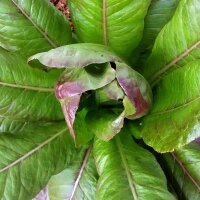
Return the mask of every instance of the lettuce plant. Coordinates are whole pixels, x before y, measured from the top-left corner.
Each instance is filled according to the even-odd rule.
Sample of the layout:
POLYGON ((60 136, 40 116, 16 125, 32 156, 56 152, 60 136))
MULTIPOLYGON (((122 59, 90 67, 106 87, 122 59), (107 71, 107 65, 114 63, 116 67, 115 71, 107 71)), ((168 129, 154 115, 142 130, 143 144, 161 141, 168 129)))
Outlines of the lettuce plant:
POLYGON ((200 30, 200 0, 126 0, 122 1, 108 0, 67 0, 73 26, 72 32, 68 21, 62 13, 57 10, 49 0, 0 0, 0 163, 0 198, 6 200, 67 200, 116 200, 120 199, 133 200, 161 200, 188 199, 195 200, 200 199, 200 142, 199 119, 200 64, 199 60, 200 30))

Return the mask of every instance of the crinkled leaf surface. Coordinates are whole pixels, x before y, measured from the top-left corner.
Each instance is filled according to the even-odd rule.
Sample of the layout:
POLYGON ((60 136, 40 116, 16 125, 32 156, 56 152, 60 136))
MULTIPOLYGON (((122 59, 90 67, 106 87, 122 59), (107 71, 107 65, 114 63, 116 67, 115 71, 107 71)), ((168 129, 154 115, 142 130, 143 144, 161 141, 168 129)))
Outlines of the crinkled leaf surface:
POLYGON ((180 1, 174 15, 167 25, 162 29, 157 38, 151 54, 144 68, 144 74, 151 82, 154 87, 154 106, 149 116, 144 118, 142 129, 144 141, 151 146, 157 151, 162 152, 172 151, 190 142, 199 136, 199 86, 199 61, 196 60, 199 58, 199 48, 200 24, 198 23, 200 19, 200 14, 194 15, 194 13, 200 13, 200 2, 195 0, 185 0, 180 1))
POLYGON ((146 143, 151 146, 157 151, 162 152, 172 151, 190 142, 196 138, 200 136, 199 126, 200 114, 199 108, 200 106, 200 98, 199 94, 200 88, 200 62, 198 61, 189 63, 182 67, 177 69, 165 76, 165 78, 160 81, 159 85, 155 88, 154 103, 151 111, 149 115, 145 117, 142 122, 142 136, 145 142, 146 143))
POLYGON ((7 133, 0 135, 0 199, 19 200, 31 200, 40 190, 44 188, 51 176, 60 172, 64 169, 71 163, 75 156, 77 151, 74 147, 73 141, 70 139, 65 123, 48 123, 41 125, 37 124, 33 124, 29 128, 18 134, 14 136, 7 133))
MULTIPOLYGON (((103 88, 104 92, 104 97, 107 96, 106 99, 117 100, 122 93, 123 98, 123 90, 131 102, 124 101, 125 110, 126 114, 122 111, 117 118, 108 121, 104 120, 102 122, 107 124, 107 126, 111 132, 106 134, 97 134, 107 140, 110 139, 119 132, 123 125, 124 116, 132 119, 140 117, 147 113, 148 110, 151 105, 151 90, 146 80, 138 73, 128 66, 115 54, 107 47, 99 44, 89 44, 85 43, 83 44, 73 44, 51 50, 52 51, 37 54, 31 57, 30 60, 38 59, 43 64, 50 67, 63 67, 68 68, 61 76, 56 86, 55 92, 58 99, 60 100, 71 135, 75 140, 75 133, 73 127, 76 112, 79 104, 80 96, 83 92, 103 88), (131 108, 129 103, 133 104, 132 112, 127 112, 127 107, 131 108), (119 96, 115 94, 119 89, 121 86, 119 96), (119 83, 114 85, 112 84, 114 80, 119 83), (126 116, 127 113, 132 114, 126 116), (116 70, 112 69, 116 67, 116 70)), ((95 120, 98 119, 94 117, 95 120)))
POLYGON ((169 180, 173 185, 176 190, 178 195, 180 199, 197 200, 200 198, 200 156, 199 151, 200 153, 200 147, 198 143, 193 142, 175 152, 168 154, 164 154, 165 164, 165 166, 169 174, 168 175, 169 180))
POLYGON ((50 180, 48 184, 48 190, 49 198, 52 200, 62 200, 66 199, 81 200, 94 200, 95 198, 98 175, 96 171, 96 167, 92 156, 92 150, 90 147, 83 155, 83 153, 78 157, 76 161, 75 161, 62 172, 60 174, 53 176, 50 180))
POLYGON ((97 189, 96 200, 103 200, 107 199, 109 200, 124 199, 128 200, 137 199, 149 200, 150 199, 158 200, 175 199, 172 194, 171 195, 167 189, 167 186, 165 177, 159 165, 151 153, 136 144, 127 132, 125 134, 121 134, 114 139, 109 142, 104 142, 98 139, 95 140, 94 145, 94 155, 97 168, 100 177, 97 184, 97 189))
POLYGON ((148 79, 153 83, 157 81, 161 77, 176 68, 184 65, 188 62, 199 58, 199 54, 200 36, 200 24, 198 23, 200 19, 200 2, 197 0, 183 0, 180 1, 176 10, 172 18, 167 25, 166 24, 157 37, 153 48, 152 53, 146 63, 143 74, 148 79))
POLYGON ((64 118, 63 117, 59 104, 56 99, 54 95, 54 82, 58 77, 56 73, 52 72, 48 73, 31 68, 18 54, 14 53, 10 53, 0 49, 0 114, 0 121, 1 125, 0 131, 14 131, 19 128, 28 121, 37 121, 35 120, 46 121, 60 120, 64 118))
POLYGON ((70 133, 74 140, 76 139, 75 134, 73 126, 75 118, 76 112, 78 109, 80 100, 80 96, 85 92, 90 90, 94 90, 102 87, 106 85, 115 79, 115 71, 111 68, 109 64, 107 64, 103 66, 89 66, 84 68, 66 69, 66 70, 61 76, 55 88, 55 92, 57 97, 61 104, 64 115, 70 131, 70 133))
POLYGON ((69 2, 73 23, 75 27, 75 32, 77 35, 79 43, 80 42, 98 43, 110 46, 113 49, 120 55, 124 58, 129 58, 132 52, 141 40, 144 23, 144 18, 147 12, 148 7, 150 2, 149 0, 126 0, 120 1, 112 0, 108 1, 104 0, 101 1, 97 0, 71 0, 67 2, 69 2))
POLYGON ((67 44, 71 43, 71 31, 69 27, 68 23, 64 16, 51 4, 49 0, 1 0, 0 5, 0 46, 10 51, 18 51, 24 55, 29 56, 39 52, 46 51, 53 48, 67 44))

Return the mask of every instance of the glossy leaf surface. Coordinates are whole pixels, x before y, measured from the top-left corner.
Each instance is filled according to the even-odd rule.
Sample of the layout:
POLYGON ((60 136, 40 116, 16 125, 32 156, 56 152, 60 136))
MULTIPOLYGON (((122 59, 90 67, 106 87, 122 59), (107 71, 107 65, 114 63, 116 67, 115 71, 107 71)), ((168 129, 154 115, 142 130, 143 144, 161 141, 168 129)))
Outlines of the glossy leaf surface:
POLYGON ((25 56, 29 56, 39 52, 46 51, 53 48, 67 44, 71 43, 71 31, 69 27, 68 23, 64 16, 47 0, 35 0, 37 1, 29 0, 1 0, 0 5, 0 46, 10 51, 18 51, 25 56))
POLYGON ((17 135, 14 136, 7 133, 0 135, 0 195, 1 199, 18 200, 31 200, 40 190, 44 188, 51 176, 60 172, 68 166, 72 161, 76 153, 73 142, 69 137, 69 135, 65 125, 65 123, 56 123, 40 125, 38 124, 33 124, 27 129, 17 135))
POLYGON ((10 53, 0 49, 0 99, 0 119, 1 127, 0 131, 14 131, 15 127, 18 126, 20 127, 24 125, 29 121, 51 121, 64 119, 61 111, 60 106, 56 99, 54 95, 54 83, 57 78, 57 74, 53 72, 48 73, 35 69, 31 68, 19 55, 20 54, 10 53))
POLYGON ((199 111, 200 101, 199 97, 200 83, 200 62, 196 61, 187 64, 181 68, 179 68, 167 75, 160 81, 159 86, 156 87, 154 91, 155 92, 154 99, 154 104, 151 111, 149 115, 143 119, 141 128, 142 130, 142 136, 145 142, 149 145, 153 147, 156 151, 163 152, 172 151, 192 141, 200 136, 199 127, 199 111))
POLYGON ((170 154, 165 154, 164 156, 165 162, 166 160, 165 167, 166 167, 169 174, 168 176, 170 181, 176 190, 179 198, 182 199, 194 200, 198 200, 200 197, 200 153, 199 155, 200 148, 199 144, 198 144, 194 142, 182 148, 177 151, 170 154))
POLYGON ((141 40, 144 23, 144 18, 146 14, 150 1, 148 0, 126 0, 120 1, 112 0, 108 1, 104 0, 101 1, 97 0, 69 0, 69 4, 72 15, 72 19, 79 42, 84 42, 104 44, 109 46, 116 52, 124 58, 130 58, 130 54, 131 54, 141 40))
POLYGON ((96 187, 98 176, 92 155, 92 150, 90 147, 85 153, 81 153, 74 162, 62 172, 60 174, 53 176, 50 180, 48 184, 48 190, 49 198, 52 200, 61 200, 65 199, 82 200, 94 200, 95 198, 96 191, 96 187))
POLYGON ((200 2, 197 0, 184 0, 179 2, 178 6, 172 18, 168 24, 164 26, 164 27, 159 34, 157 38, 153 48, 152 53, 146 63, 144 68, 143 75, 154 84, 164 75, 169 73, 178 67, 184 66, 188 62, 193 61, 199 58, 199 54, 200 34, 200 24, 198 23, 200 19, 200 15, 198 14, 194 15, 194 13, 200 13, 200 2))
POLYGON ((130 135, 126 132, 125 134, 121 134, 111 141, 109 142, 104 142, 98 139, 95 140, 94 145, 94 155, 97 168, 100 178, 98 181, 96 199, 100 200, 109 199, 107 200, 124 199, 130 200, 135 199, 163 199, 163 200, 170 199, 176 199, 168 192, 165 177, 159 165, 151 153, 144 149, 138 146, 132 139, 130 135))

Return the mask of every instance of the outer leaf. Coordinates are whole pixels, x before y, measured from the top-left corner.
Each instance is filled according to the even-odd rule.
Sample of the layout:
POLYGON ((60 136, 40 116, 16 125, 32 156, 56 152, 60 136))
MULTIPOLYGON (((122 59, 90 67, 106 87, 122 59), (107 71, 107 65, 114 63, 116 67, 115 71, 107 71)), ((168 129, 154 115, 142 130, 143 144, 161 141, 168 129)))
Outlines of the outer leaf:
POLYGON ((99 64, 108 62, 121 61, 121 60, 115 53, 111 51, 111 49, 105 46, 96 44, 88 43, 84 44, 74 44, 60 47, 43 53, 39 53, 30 57, 29 61, 36 59, 37 59, 44 65, 49 67, 62 68, 78 68, 87 66, 91 64, 99 64))
POLYGON ((166 180, 162 171, 159 165, 154 158, 151 153, 144 149, 140 147, 132 140, 131 136, 126 133, 120 137, 118 136, 113 140, 107 143, 99 140, 95 140, 94 147, 94 154, 97 167, 100 177, 99 182, 98 180, 96 199, 99 200, 109 199, 107 200, 125 199, 129 200, 136 199, 152 199, 157 200, 175 199, 167 190, 166 180))
POLYGON ((23 55, 28 56, 32 55, 39 52, 46 51, 52 48, 70 43, 71 41, 71 33, 68 22, 62 14, 51 4, 49 0, 1 0, 0 5, 0 46, 10 51, 20 51, 23 55))
POLYGON ((54 82, 57 77, 56 73, 52 72, 47 74, 48 73, 31 68, 18 54, 14 54, 3 51, 5 50, 0 49, 0 89, 0 114, 1 118, 0 123, 3 124, 0 130, 7 131, 14 128, 18 121, 22 120, 24 125, 28 121, 37 121, 35 120, 46 121, 58 120, 63 119, 60 107, 54 96, 54 82))
POLYGON ((33 198, 40 190, 44 188, 51 176, 65 169, 72 160, 76 154, 72 140, 68 136, 65 124, 61 123, 54 124, 46 124, 42 125, 34 124, 20 134, 12 136, 7 133, 0 136, 0 199, 19 200, 28 200, 33 198))
POLYGON ((103 0, 102 1, 96 0, 70 0, 69 3, 72 19, 79 42, 84 42, 97 43, 107 45, 116 51, 120 55, 125 58, 129 58, 132 52, 136 47, 141 40, 144 23, 144 18, 146 14, 150 1, 148 0, 127 0, 119 1, 113 0, 109 1, 103 0))
POLYGON ((197 200, 200 198, 200 156, 199 152, 200 150, 200 146, 196 143, 194 142, 184 147, 177 151, 170 154, 165 154, 164 157, 165 161, 166 159, 166 163, 164 164, 167 169, 169 173, 168 177, 171 182, 175 188, 180 199, 197 200))
POLYGON ((170 21, 162 30, 159 34, 156 40, 155 44, 153 48, 152 53, 147 62, 143 74, 154 84, 161 76, 174 69, 183 65, 188 62, 199 58, 199 54, 200 36, 200 24, 198 23, 200 20, 200 2, 197 0, 182 0, 179 4, 173 17, 170 21), (194 13, 198 13, 195 16, 194 13))
POLYGON ((48 190, 49 196, 51 200, 61 200, 65 199, 74 200, 93 200, 95 199, 96 187, 98 175, 96 171, 96 169, 93 158, 92 157, 91 148, 89 148, 84 156, 82 153, 80 157, 79 155, 80 160, 77 159, 72 165, 59 174, 51 178, 48 184, 48 190))
POLYGON ((165 78, 161 81, 155 91, 154 104, 152 110, 148 116, 143 119, 142 126, 142 136, 145 142, 149 145, 153 147, 156 151, 163 152, 172 151, 190 142, 196 138, 200 137, 199 126, 200 114, 199 110, 200 102, 199 94, 200 88, 200 62, 196 61, 187 64, 183 67, 176 70, 165 76, 165 78))

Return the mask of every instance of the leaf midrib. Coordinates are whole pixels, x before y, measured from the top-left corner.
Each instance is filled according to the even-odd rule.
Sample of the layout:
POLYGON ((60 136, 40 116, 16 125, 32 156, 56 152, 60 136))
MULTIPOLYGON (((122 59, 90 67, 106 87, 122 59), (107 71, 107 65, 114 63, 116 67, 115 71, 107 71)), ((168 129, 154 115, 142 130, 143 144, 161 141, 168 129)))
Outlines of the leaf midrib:
POLYGON ((168 109, 163 111, 156 112, 148 115, 148 116, 161 115, 167 113, 172 112, 179 109, 183 108, 199 100, 200 100, 200 96, 199 96, 195 98, 190 100, 191 101, 189 101, 185 103, 180 105, 173 108, 168 109))
POLYGON ((71 193, 71 197, 70 195, 69 200, 73 200, 73 198, 75 194, 76 190, 78 186, 82 176, 85 168, 88 162, 89 158, 90 155, 92 150, 92 146, 90 146, 87 150, 82 163, 81 162, 80 170, 77 177, 75 182, 74 185, 73 189, 71 193))
POLYGON ((171 153, 171 154, 174 159, 178 164, 184 172, 192 182, 197 188, 200 192, 200 187, 193 177, 192 177, 188 171, 185 167, 183 163, 179 160, 174 152, 171 153))
POLYGON ((122 163, 124 166, 127 177, 131 192, 132 192, 133 198, 134 200, 138 200, 138 197, 135 186, 133 183, 133 180, 130 173, 128 166, 128 164, 125 157, 124 158, 124 154, 122 148, 122 144, 118 135, 117 137, 116 135, 115 139, 117 147, 119 151, 120 156, 122 161, 122 163))
POLYGON ((102 3, 102 23, 103 37, 104 45, 106 45, 107 47, 108 43, 108 39, 107 24, 107 10, 106 5, 107 7, 106 2, 106 0, 103 0, 102 3))
POLYGON ((67 131, 67 128, 65 128, 56 134, 52 136, 46 140, 41 144, 37 146, 33 149, 28 152, 16 160, 12 162, 5 167, 1 169, 0 168, 0 173, 4 172, 8 170, 12 167, 18 164, 26 159, 30 156, 38 151, 45 146, 51 142, 66 131, 67 131))
POLYGON ((3 86, 16 88, 29 90, 41 92, 54 92, 54 88, 37 87, 33 86, 23 85, 11 83, 0 82, 0 86, 3 86))
POLYGON ((155 85, 154 84, 158 78, 159 77, 163 74, 168 70, 171 68, 178 62, 185 57, 196 48, 199 46, 200 46, 200 40, 197 41, 197 42, 193 44, 190 48, 187 49, 179 55, 169 63, 162 67, 154 74, 150 77, 150 81, 151 85, 155 85))
POLYGON ((53 48, 55 48, 59 46, 57 45, 56 45, 54 41, 49 37, 47 33, 40 28, 33 20, 30 15, 27 14, 23 9, 15 0, 11 0, 13 3, 21 12, 33 25, 48 42, 53 48))

